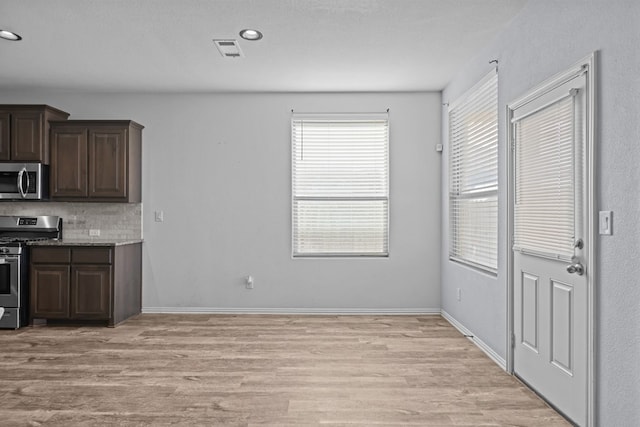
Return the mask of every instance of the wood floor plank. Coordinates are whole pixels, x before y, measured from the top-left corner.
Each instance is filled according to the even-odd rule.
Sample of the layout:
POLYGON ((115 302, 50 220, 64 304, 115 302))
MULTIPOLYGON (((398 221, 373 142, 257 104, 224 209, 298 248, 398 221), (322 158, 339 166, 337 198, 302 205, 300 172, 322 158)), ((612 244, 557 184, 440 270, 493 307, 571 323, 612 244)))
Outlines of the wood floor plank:
POLYGON ((495 364, 440 316, 332 316, 165 314, 143 314, 115 328, 52 325, 0 332, 0 418, 2 426, 163 426, 173 425, 196 426, 504 426, 569 426, 564 419, 529 390, 495 364))

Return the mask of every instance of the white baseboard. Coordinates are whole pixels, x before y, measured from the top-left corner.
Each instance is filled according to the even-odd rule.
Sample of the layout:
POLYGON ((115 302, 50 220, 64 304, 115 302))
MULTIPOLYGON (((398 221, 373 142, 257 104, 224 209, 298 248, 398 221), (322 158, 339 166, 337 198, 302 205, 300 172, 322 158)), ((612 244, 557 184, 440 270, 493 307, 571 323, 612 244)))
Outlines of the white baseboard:
POLYGON ((471 331, 445 311, 441 310, 442 317, 446 319, 450 324, 460 331, 463 335, 468 336, 470 340, 498 365, 504 370, 506 371, 506 361, 488 345, 483 341, 479 338, 471 331))
POLYGON ((197 313, 206 314, 284 314, 307 315, 440 315, 442 311, 438 308, 374 308, 370 309, 366 308, 237 308, 207 307, 142 307, 142 313, 151 313, 158 314, 162 313, 181 314, 197 313))

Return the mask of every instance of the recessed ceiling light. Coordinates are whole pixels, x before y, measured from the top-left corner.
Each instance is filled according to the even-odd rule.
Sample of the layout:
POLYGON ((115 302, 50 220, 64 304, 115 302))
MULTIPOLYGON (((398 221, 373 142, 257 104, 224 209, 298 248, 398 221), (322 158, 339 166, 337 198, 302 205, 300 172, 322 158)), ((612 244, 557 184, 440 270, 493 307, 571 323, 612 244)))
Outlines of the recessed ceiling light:
POLYGON ((263 36, 263 35, 260 31, 252 29, 245 29, 241 31, 240 31, 239 35, 244 39, 246 40, 253 41, 260 40, 263 36))
POLYGON ((18 41, 22 39, 22 37, 17 34, 10 31, 0 29, 0 38, 1 38, 12 41, 18 41))

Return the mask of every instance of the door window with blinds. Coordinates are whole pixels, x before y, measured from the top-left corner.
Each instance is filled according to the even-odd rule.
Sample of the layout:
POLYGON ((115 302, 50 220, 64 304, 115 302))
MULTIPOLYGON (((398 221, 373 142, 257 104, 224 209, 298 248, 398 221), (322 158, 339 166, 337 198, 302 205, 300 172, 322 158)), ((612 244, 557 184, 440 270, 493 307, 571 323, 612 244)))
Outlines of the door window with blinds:
POLYGON ((389 224, 389 127, 387 114, 348 115, 339 114, 328 115, 294 114, 292 118, 292 251, 294 257, 313 257, 388 256, 389 224))
POLYGON ((515 176, 514 200, 514 228, 513 245, 515 250, 548 258, 570 261, 574 253, 574 246, 577 233, 583 227, 580 223, 582 204, 581 172, 585 154, 581 152, 582 144, 575 143, 584 135, 584 106, 586 77, 579 75, 567 82, 533 99, 512 111, 512 142, 515 176))
POLYGON ((492 272, 497 272, 497 242, 498 150, 497 72, 493 71, 449 107, 449 259, 492 272))

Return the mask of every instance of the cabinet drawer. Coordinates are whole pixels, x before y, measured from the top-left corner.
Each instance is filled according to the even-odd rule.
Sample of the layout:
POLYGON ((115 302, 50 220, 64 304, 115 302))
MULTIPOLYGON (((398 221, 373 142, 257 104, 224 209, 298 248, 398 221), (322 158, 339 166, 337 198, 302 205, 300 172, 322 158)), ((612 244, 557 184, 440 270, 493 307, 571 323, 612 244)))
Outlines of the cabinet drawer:
POLYGON ((100 247, 101 248, 72 248, 71 262, 74 264, 112 264, 112 249, 100 247))
POLYGON ((68 264, 71 259, 71 252, 69 248, 60 248, 38 247, 33 247, 30 252, 31 256, 31 262, 36 263, 44 263, 49 264, 56 263, 68 264))

